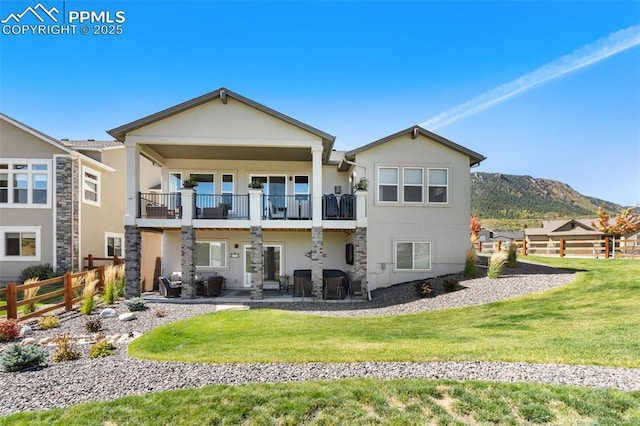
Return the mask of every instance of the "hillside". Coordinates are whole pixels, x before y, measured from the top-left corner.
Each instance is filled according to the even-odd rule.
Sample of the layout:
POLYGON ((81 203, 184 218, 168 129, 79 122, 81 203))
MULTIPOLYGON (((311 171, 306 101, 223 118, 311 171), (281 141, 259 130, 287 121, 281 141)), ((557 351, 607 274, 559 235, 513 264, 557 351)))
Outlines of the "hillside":
POLYGON ((599 199, 582 195, 566 184, 555 180, 535 178, 528 176, 478 172, 471 175, 472 187, 472 212, 478 215, 484 227, 495 229, 522 229, 526 226, 531 227, 538 227, 541 220, 549 219, 594 217, 598 207, 604 204, 606 210, 616 213, 621 212, 622 206, 599 199))

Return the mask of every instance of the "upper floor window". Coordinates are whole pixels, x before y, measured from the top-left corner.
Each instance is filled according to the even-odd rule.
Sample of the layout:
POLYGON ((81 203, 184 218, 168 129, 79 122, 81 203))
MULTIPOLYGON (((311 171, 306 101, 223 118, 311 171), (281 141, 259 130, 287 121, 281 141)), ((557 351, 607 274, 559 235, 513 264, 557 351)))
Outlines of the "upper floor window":
POLYGON ((20 227, 9 226, 0 228, 0 260, 5 261, 40 261, 40 249, 41 245, 40 234, 40 227, 20 227))
POLYGON ((82 198, 84 203, 91 204, 96 206, 100 206, 100 188, 101 174, 98 172, 87 167, 83 167, 82 188, 82 198))
POLYGON ((230 206, 230 210, 233 211, 234 179, 234 174, 222 174, 221 192, 222 196, 222 203, 226 204, 230 206))
POLYGON ((448 169, 442 168, 430 168, 428 171, 428 203, 448 203, 448 169))
POLYGON ((403 202, 419 203, 423 203, 423 168, 418 168, 408 167, 403 169, 403 202))
POLYGON ((399 169, 396 167, 378 167, 378 201, 385 202, 396 202, 398 201, 399 169))
POLYGON ((7 207, 51 207, 51 161, 47 160, 34 160, 16 159, 14 160, 0 160, 0 206, 7 207))
POLYGON ((299 201, 305 200, 309 200, 309 188, 310 190, 309 181, 309 176, 297 175, 294 178, 294 191, 295 199, 299 201))

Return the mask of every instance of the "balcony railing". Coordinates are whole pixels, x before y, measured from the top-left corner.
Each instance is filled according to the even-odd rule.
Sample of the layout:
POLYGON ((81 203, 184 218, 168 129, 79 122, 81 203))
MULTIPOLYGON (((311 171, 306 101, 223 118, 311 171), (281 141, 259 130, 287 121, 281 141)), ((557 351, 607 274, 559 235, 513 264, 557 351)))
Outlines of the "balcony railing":
POLYGON ((195 194, 194 198, 195 202, 194 214, 194 218, 205 219, 249 219, 249 195, 223 194, 195 194))
MULTIPOLYGON (((250 194, 239 195, 235 194, 199 194, 195 193, 193 199, 193 219, 250 219, 250 194)), ((262 195, 260 216, 262 220, 311 220, 313 215, 312 197, 306 194, 302 195, 262 195)), ((178 219, 182 217, 182 202, 180 193, 138 193, 138 218, 166 219, 178 219)), ((355 197, 350 194, 338 195, 331 194, 322 196, 322 220, 356 220, 356 206, 355 197)))
POLYGON ((263 195, 262 202, 262 219, 280 219, 303 220, 311 220, 313 211, 311 199, 310 195, 263 195))
POLYGON ((137 217, 141 218, 172 219, 181 218, 182 211, 181 194, 179 193, 138 193, 138 208, 137 217))

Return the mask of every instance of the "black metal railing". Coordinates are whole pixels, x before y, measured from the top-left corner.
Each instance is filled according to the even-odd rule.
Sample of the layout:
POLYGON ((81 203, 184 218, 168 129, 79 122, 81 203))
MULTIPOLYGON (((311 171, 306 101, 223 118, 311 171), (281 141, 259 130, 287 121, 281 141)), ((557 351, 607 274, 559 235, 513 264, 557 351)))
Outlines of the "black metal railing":
POLYGON ((181 218, 182 212, 181 193, 142 193, 138 192, 138 209, 137 216, 141 218, 170 219, 181 218))
POLYGON ((195 204, 194 209, 194 218, 209 219, 249 219, 249 194, 242 195, 230 194, 195 194, 194 199, 195 204))
POLYGON ((312 217, 312 205, 310 195, 263 195, 262 202, 261 214, 262 219, 279 219, 302 220, 310 220, 312 217))

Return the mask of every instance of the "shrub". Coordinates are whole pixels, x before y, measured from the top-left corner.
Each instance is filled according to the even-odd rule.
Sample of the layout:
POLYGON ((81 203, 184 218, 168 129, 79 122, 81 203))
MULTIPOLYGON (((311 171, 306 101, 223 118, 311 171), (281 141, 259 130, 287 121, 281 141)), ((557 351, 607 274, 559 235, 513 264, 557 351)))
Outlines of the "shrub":
POLYGON ((22 270, 20 274, 20 279, 22 283, 32 278, 37 278, 40 280, 44 280, 52 278, 58 276, 54 271, 52 266, 48 263, 40 265, 34 265, 27 267, 22 270))
POLYGON ((43 330, 54 328, 58 328, 60 326, 59 319, 57 316, 48 316, 41 318, 38 322, 39 327, 42 331, 43 330))
MULTIPOLYGON (((23 291, 23 300, 30 299, 36 297, 40 287, 33 287, 27 289, 23 291)), ((24 315, 26 315, 36 311, 36 303, 29 303, 22 306, 22 310, 24 315)), ((35 283, 39 281, 39 277, 36 277, 25 280, 23 284, 31 284, 35 283)))
POLYGON ((103 300, 106 304, 110 305, 114 303, 116 295, 116 291, 115 287, 118 276, 119 267, 114 265, 110 265, 105 268, 104 273, 104 291, 103 300))
POLYGON ((115 284, 115 296, 120 299, 125 297, 125 292, 124 277, 120 278, 119 277, 115 284))
POLYGON ((453 279, 445 279, 443 283, 443 287, 445 292, 450 292, 457 291, 458 289, 459 284, 457 280, 453 279))
POLYGON ((475 277, 477 274, 477 255, 475 247, 472 246, 467 250, 465 260, 465 265, 463 273, 464 277, 475 277))
POLYGON ((416 283, 415 285, 418 297, 425 298, 433 297, 434 296, 434 292, 433 285, 430 280, 424 280, 416 283))
POLYGON ((53 340, 57 347, 52 357, 54 362, 60 362, 79 359, 81 356, 81 352, 77 349, 75 344, 70 336, 65 334, 57 337, 53 340))
POLYGON ((141 311, 145 309, 145 300, 140 297, 134 297, 132 298, 124 301, 125 304, 129 310, 130 311, 141 311))
POLYGON ((90 349, 89 356, 92 358, 103 358, 107 356, 113 355, 116 349, 116 346, 108 342, 104 337, 92 345, 90 349))
POLYGON ((493 253, 490 258, 489 262, 488 273, 488 277, 492 279, 499 278, 502 274, 503 269, 507 259, 507 255, 503 252, 499 252, 497 253, 493 253))
POLYGON ((85 328, 87 332, 92 333, 96 333, 100 331, 102 327, 102 322, 100 317, 94 317, 92 318, 88 318, 85 323, 85 328))
POLYGON ((9 341, 14 339, 19 336, 20 331, 21 327, 20 323, 16 320, 7 318, 7 319, 0 320, 0 342, 9 341))
POLYGON ((21 371, 27 368, 36 367, 40 365, 44 362, 47 353, 36 345, 27 345, 23 346, 18 344, 12 344, 3 351, 0 355, 0 365, 5 372, 12 372, 21 371))
POLYGON ((515 268, 517 265, 517 252, 518 248, 517 243, 518 242, 512 241, 509 246, 507 254, 507 262, 506 260, 507 267, 511 268, 515 268))
POLYGON ((95 302, 94 300, 95 288, 98 282, 96 278, 96 271, 94 270, 88 272, 85 276, 84 280, 83 297, 83 302, 81 308, 81 313, 85 315, 89 315, 92 311, 94 307, 95 302))

